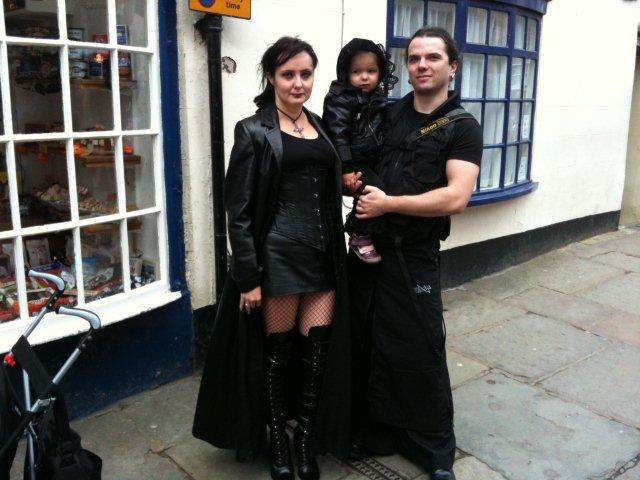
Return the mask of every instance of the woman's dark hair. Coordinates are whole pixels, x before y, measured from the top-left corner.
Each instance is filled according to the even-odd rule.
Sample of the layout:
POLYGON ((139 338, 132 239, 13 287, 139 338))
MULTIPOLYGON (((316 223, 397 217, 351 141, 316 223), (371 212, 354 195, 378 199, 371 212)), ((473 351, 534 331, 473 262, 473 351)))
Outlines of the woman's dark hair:
POLYGON ((459 51, 454 39, 452 37, 445 29, 437 27, 422 27, 414 33, 407 44, 405 51, 405 61, 408 61, 408 57, 409 45, 414 38, 425 37, 439 38, 444 42, 447 55, 449 59, 449 64, 451 64, 455 61, 460 61, 460 56, 459 51))
POLYGON ((274 88, 268 80, 269 76, 274 77, 276 68, 285 63, 292 58, 300 53, 305 52, 309 54, 312 60, 314 69, 317 67, 318 61, 317 55, 309 43, 294 37, 284 36, 279 39, 267 49, 263 55, 260 63, 258 69, 261 75, 261 82, 262 92, 254 98, 254 102, 257 106, 259 110, 275 102, 275 92, 274 88))

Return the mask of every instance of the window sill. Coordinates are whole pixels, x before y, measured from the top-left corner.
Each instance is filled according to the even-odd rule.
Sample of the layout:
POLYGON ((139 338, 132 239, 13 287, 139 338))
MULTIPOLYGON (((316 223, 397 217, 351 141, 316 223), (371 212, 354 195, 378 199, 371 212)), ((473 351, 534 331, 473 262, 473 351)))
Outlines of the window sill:
MULTIPOLYGON (((85 306, 79 306, 79 308, 86 308, 94 312, 100 317, 103 327, 116 323, 171 303, 181 298, 181 292, 171 292, 165 282, 158 285, 152 284, 140 288, 133 292, 117 295, 92 302, 85 306)), ((43 319, 39 325, 29 337, 29 342, 34 345, 48 342, 75 335, 88 330, 88 324, 83 320, 65 315, 57 315, 49 312, 43 319)), ((35 317, 31 317, 28 321, 20 320, 11 321, 0 326, 0 352, 8 352, 35 317)))
POLYGON ((538 183, 536 182, 527 181, 527 182, 514 185, 503 189, 478 192, 474 193, 469 201, 468 206, 482 205, 504 201, 513 198, 528 194, 537 189, 538 183))

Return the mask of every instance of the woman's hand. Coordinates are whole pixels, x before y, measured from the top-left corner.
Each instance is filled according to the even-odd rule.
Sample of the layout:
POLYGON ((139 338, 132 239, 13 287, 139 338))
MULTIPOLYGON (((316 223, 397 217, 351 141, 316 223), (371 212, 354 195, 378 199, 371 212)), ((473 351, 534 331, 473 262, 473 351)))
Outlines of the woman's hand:
POLYGON ((350 194, 354 194, 358 190, 362 184, 361 178, 363 173, 359 172, 349 172, 351 173, 346 173, 342 175, 343 186, 350 194))
POLYGON ((261 287, 259 286, 247 292, 241 293, 240 298, 240 311, 246 311, 247 314, 251 313, 252 309, 260 307, 262 298, 261 291, 261 287))

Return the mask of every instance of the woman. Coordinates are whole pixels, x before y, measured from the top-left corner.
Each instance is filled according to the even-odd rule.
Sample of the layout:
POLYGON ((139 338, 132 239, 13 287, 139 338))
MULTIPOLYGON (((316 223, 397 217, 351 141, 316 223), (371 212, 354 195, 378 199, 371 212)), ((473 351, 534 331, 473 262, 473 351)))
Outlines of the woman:
POLYGON ((253 100, 259 108, 256 114, 238 122, 225 185, 225 197, 232 254, 230 279, 225 286, 214 327, 211 344, 204 370, 193 429, 195 436, 223 448, 236 448, 239 460, 251 458, 261 446, 267 423, 270 431, 271 477, 277 480, 294 478, 286 426, 289 411, 295 414, 297 421, 294 439, 299 478, 319 479, 319 470, 314 454, 330 452, 342 457, 347 453, 350 397, 349 346, 344 271, 345 251, 341 220, 341 170, 337 154, 316 116, 303 107, 311 95, 317 58, 310 44, 295 38, 283 37, 266 50, 261 61, 263 92, 253 100))

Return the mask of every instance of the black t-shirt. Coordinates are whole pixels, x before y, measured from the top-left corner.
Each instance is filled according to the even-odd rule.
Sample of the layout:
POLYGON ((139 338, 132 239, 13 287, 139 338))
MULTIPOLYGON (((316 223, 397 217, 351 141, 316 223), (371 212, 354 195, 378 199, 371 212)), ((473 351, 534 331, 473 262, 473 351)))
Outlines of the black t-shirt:
MULTIPOLYGON (((465 160, 480 166, 482 157, 483 136, 481 128, 475 119, 462 119, 455 122, 449 145, 450 147, 446 156, 446 160, 454 159, 459 160, 465 160)), ((409 118, 407 122, 400 122, 402 131, 398 131, 399 138, 404 138, 410 133, 444 115, 444 112, 440 113, 440 108, 430 114, 426 114, 418 112, 412 107, 408 111, 409 118)))
MULTIPOLYGON (((399 111, 393 112, 385 140, 382 160, 377 172, 386 186, 386 192, 391 195, 418 195, 447 185, 446 162, 453 159, 467 161, 476 165, 481 165, 483 146, 482 128, 474 118, 458 118, 423 135, 415 135, 421 128, 431 124, 459 106, 459 99, 455 95, 430 114, 421 114, 413 108, 412 96, 405 97, 396 107, 399 111)), ((449 234, 449 217, 421 217, 387 213, 386 217, 390 228, 390 234, 394 236, 424 236, 443 239, 449 234)))

